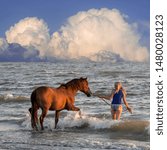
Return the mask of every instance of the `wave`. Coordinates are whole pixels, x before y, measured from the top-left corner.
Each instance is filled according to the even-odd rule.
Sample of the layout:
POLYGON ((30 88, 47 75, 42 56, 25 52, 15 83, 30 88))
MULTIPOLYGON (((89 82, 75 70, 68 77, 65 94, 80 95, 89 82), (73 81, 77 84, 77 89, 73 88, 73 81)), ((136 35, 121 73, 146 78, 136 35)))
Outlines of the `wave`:
POLYGON ((29 98, 24 96, 20 96, 11 94, 12 93, 6 93, 8 94, 0 95, 0 101, 15 101, 28 100, 29 98))
POLYGON ((73 128, 77 127, 82 129, 83 128, 89 128, 97 130, 104 130, 104 129, 112 131, 130 132, 134 132, 139 133, 144 132, 149 129, 149 121, 141 120, 122 120, 116 121, 109 119, 104 118, 91 117, 92 116, 82 114, 81 118, 77 112, 75 115, 72 115, 70 114, 63 118, 62 119, 60 122, 59 126, 62 128, 73 128))
MULTIPOLYGON (((108 134, 110 133, 119 135, 119 137, 125 136, 134 136, 132 137, 139 136, 136 138, 141 138, 142 141, 144 136, 145 137, 147 141, 148 140, 150 132, 149 121, 143 120, 126 120, 114 121, 111 119, 107 119, 103 117, 97 118, 99 117, 93 116, 93 117, 83 113, 81 117, 79 114, 79 113, 74 114, 74 112, 71 112, 59 120, 58 125, 58 129, 55 129, 56 130, 74 130, 74 132, 76 132, 75 130, 77 130, 85 132, 102 132, 108 134)), ((54 119, 53 115, 52 117, 50 116, 51 117, 46 117, 44 124, 45 128, 49 130, 54 130, 54 119)), ((29 115, 29 117, 27 116, 25 121, 21 125, 28 129, 31 129, 30 120, 31 120, 29 115)))

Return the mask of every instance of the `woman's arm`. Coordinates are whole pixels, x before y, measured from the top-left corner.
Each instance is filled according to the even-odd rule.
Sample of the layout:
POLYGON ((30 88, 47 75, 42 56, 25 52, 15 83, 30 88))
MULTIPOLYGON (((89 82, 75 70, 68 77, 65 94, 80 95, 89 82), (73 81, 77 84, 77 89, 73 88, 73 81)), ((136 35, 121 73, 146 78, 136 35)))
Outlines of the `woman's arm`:
POLYGON ((112 99, 114 94, 113 95, 113 91, 110 95, 106 96, 97 95, 96 93, 95 97, 96 96, 103 99, 103 98, 107 100, 111 100, 112 99))
POLYGON ((129 106, 126 100, 126 95, 123 91, 123 101, 128 111, 132 114, 132 110, 129 106))

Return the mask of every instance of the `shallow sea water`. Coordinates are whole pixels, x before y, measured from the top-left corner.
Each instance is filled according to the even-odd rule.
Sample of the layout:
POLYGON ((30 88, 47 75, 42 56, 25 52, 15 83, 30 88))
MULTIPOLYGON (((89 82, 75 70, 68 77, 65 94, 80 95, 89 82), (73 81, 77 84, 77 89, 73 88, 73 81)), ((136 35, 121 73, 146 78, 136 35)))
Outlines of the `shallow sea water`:
POLYGON ((93 149, 144 150, 150 149, 149 117, 150 107, 150 93, 149 88, 150 84, 149 65, 148 63, 121 62, 123 63, 81 62, 74 61, 70 62, 44 63, 0 63, 0 114, 0 149, 35 149, 47 150, 58 149, 71 149, 75 150, 82 149, 93 149), (133 109, 133 115, 129 114, 124 107, 123 113, 120 121, 114 121, 111 119, 110 106, 106 105, 103 101, 96 97, 88 97, 82 93, 78 92, 75 103, 76 106, 81 108, 82 118, 80 118, 78 112, 70 112, 63 110, 60 115, 60 118, 57 129, 54 129, 54 112, 50 111, 44 121, 45 131, 35 131, 31 130, 30 115, 27 109, 31 106, 30 99, 31 92, 37 87, 44 85, 58 87, 61 83, 65 83, 74 78, 78 78, 80 77, 88 77, 89 85, 92 92, 97 92, 101 94, 109 94, 113 87, 115 81, 121 81, 127 92, 127 100, 129 104, 133 109))

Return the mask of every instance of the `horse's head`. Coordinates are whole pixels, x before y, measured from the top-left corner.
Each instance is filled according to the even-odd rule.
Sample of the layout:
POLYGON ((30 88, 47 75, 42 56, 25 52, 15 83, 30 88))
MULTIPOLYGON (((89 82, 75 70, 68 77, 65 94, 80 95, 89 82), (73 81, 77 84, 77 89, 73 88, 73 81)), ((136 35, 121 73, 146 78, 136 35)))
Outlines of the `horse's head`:
POLYGON ((80 91, 84 93, 89 97, 90 97, 92 93, 91 93, 88 83, 87 78, 81 78, 79 79, 80 83, 80 91))

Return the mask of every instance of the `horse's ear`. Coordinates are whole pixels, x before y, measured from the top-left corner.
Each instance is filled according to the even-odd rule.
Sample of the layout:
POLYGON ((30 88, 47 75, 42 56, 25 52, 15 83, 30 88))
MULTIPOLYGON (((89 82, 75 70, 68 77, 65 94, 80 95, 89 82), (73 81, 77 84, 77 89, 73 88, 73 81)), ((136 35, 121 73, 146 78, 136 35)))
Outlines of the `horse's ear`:
POLYGON ((87 76, 86 78, 81 77, 80 79, 83 80, 87 80, 87 76))

